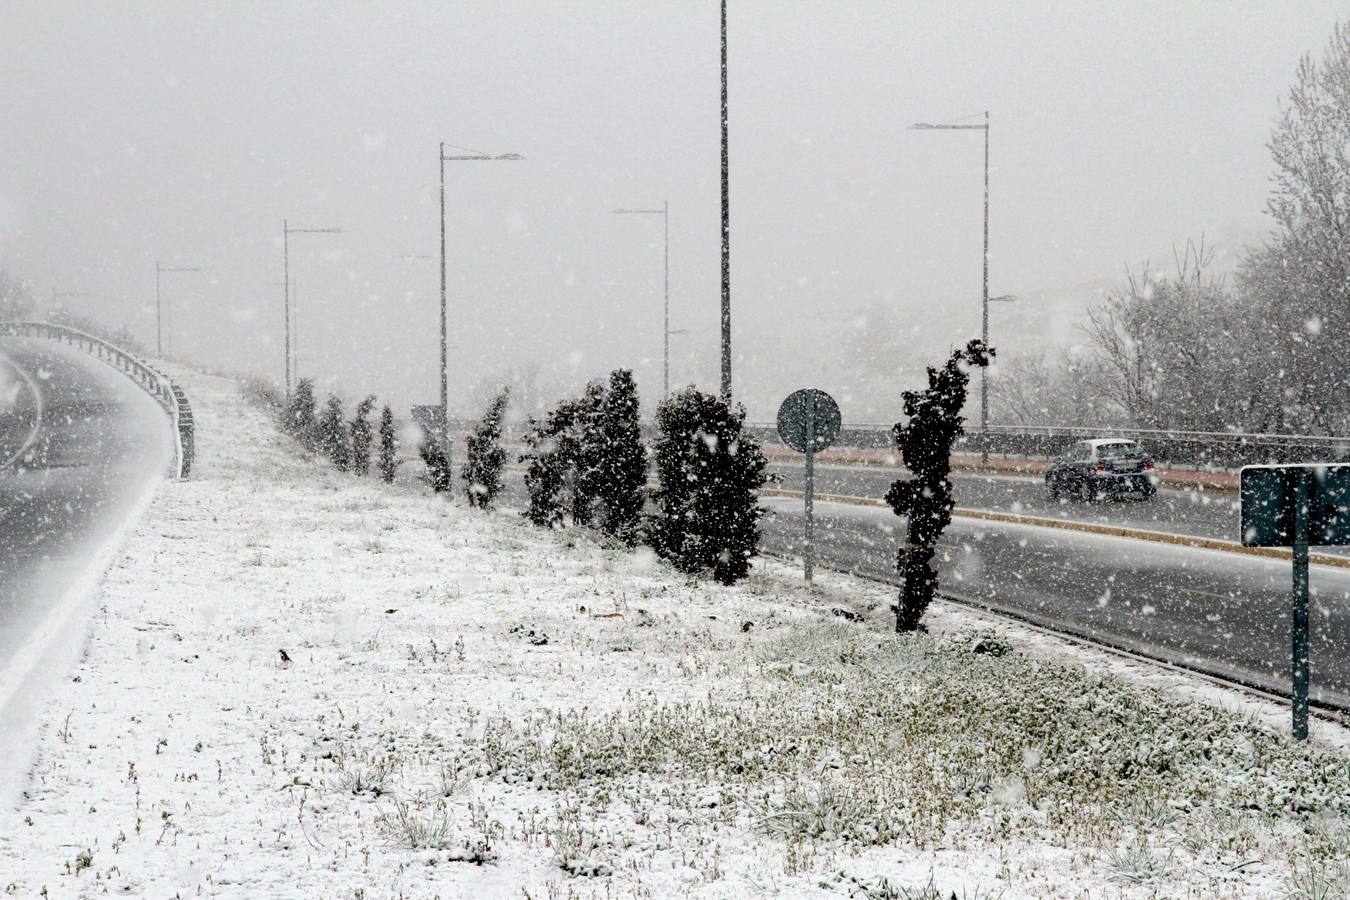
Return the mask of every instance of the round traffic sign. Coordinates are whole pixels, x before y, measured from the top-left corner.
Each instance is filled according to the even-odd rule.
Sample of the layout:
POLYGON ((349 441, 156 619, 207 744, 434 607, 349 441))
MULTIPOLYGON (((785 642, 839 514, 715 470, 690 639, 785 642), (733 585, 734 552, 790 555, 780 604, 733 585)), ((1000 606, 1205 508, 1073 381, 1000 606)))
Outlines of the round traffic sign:
POLYGON ((839 407, 832 397, 821 390, 808 388, 795 391, 783 401, 777 415, 777 427, 779 435, 785 444, 800 452, 806 452, 809 441, 815 453, 828 448, 838 438, 842 422, 839 407))

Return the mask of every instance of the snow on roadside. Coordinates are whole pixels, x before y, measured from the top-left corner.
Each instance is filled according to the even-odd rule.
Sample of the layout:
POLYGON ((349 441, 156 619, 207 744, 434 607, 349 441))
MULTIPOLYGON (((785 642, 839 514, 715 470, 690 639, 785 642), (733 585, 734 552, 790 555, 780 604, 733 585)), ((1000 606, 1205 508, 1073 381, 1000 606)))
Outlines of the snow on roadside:
POLYGON ((292 897, 914 895, 926 885, 971 896, 1247 896, 1345 880, 1350 766, 1342 750, 1299 746, 1248 718, 1084 669, 1065 647, 1020 654, 1024 633, 970 629, 980 618, 946 607, 934 617, 943 634, 903 638, 830 614, 835 606, 883 619, 888 589, 833 575, 816 596, 800 591, 785 566, 764 564, 746 584, 732 589, 679 577, 647 554, 604 545, 585 535, 532 530, 512 514, 481 515, 405 486, 354 479, 303 457, 227 379, 181 373, 198 418, 198 457, 192 482, 166 485, 108 576, 88 656, 49 711, 30 796, 0 827, 0 888, 23 896, 180 895, 292 897))

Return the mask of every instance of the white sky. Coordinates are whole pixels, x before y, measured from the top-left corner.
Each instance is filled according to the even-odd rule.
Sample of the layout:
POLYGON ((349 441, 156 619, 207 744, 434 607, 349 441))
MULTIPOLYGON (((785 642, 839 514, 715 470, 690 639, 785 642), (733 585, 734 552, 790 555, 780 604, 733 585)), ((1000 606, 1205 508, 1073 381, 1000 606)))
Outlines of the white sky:
MULTIPOLYGON (((660 388, 660 218, 609 216, 610 208, 671 202, 673 310, 676 382, 716 387, 719 258, 718 7, 714 1, 446 3, 61 3, 6 0, 0 13, 0 265, 30 280, 41 297, 56 287, 90 294, 67 302, 153 339, 154 264, 204 266, 205 273, 167 276, 175 351, 216 366, 281 376, 281 221, 344 228, 344 235, 294 237, 291 270, 299 290, 302 369, 353 394, 373 390, 403 403, 435 401, 437 262, 398 257, 437 252, 437 142, 528 156, 522 163, 448 163, 453 398, 509 365, 535 362, 569 388, 620 364, 635 367, 649 399, 660 388)), ((1029 294, 1121 275, 1125 266, 1205 231, 1229 251, 1264 234, 1270 128, 1301 53, 1320 53, 1344 4, 1325 2, 1124 3, 730 2, 733 273, 738 393, 763 420, 787 391, 811 382, 850 395, 829 366, 785 349, 828 345, 864 308, 893 310, 900 323, 941 324, 952 341, 976 333, 980 284, 981 146, 979 132, 911 132, 906 124, 993 112, 992 291, 1029 294)), ((947 343, 910 348, 937 361, 947 343)))

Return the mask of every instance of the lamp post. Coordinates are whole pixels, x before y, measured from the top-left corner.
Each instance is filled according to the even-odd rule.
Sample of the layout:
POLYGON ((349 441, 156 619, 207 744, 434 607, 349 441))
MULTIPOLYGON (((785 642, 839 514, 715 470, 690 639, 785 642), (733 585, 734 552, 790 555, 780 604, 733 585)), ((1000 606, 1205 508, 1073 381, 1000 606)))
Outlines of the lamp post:
POLYGON ((721 210, 722 214, 721 233, 721 266, 722 284, 721 307, 721 396, 730 404, 732 390, 731 363, 730 223, 729 192, 728 83, 727 20, 727 0, 722 0, 721 7, 721 210))
POLYGON ((445 152, 446 144, 441 141, 438 153, 440 176, 440 362, 439 369, 440 409, 439 438, 441 447, 449 463, 451 450, 448 437, 448 392, 447 359, 448 344, 447 311, 445 181, 445 161, 517 161, 525 159, 522 155, 514 153, 490 154, 471 152, 447 156, 445 152))
MULTIPOLYGON (((984 213, 983 238, 982 339, 988 346, 989 260, 989 141, 990 121, 989 112, 985 110, 983 114, 984 122, 979 124, 954 123, 946 124, 914 123, 908 128, 919 130, 978 130, 984 132, 984 213)), ((988 461, 988 420, 987 367, 981 367, 981 403, 982 461, 988 461)))
POLYGON ((691 330, 687 329, 671 329, 666 332, 667 338, 674 336, 689 334, 691 330))
MULTIPOLYGON (((1008 302, 1015 302, 1020 299, 1017 295, 1011 294, 1003 294, 987 298, 989 303, 1008 302)), ((986 432, 982 441, 982 459, 987 461, 989 440, 986 432)), ((982 372, 983 370, 988 367, 982 367, 982 372)))
POLYGON ((289 402, 291 394, 292 372, 292 351, 290 282, 289 271, 289 235, 296 233, 311 233, 334 234, 342 233, 342 229, 332 228, 311 228, 307 227, 293 228, 289 226, 288 220, 283 220, 283 249, 284 271, 283 283, 284 289, 284 315, 285 375, 286 397, 289 402))
POLYGON ((612 214, 662 215, 664 227, 664 304, 663 327, 663 399, 670 395, 670 337, 672 333, 670 329, 669 262, 669 201, 665 200, 661 209, 613 209, 612 214))
POLYGON ((157 331, 156 342, 157 356, 163 356, 163 331, 164 333, 161 287, 162 274, 168 272, 200 272, 201 268, 180 266, 166 267, 156 261, 156 327, 157 331))

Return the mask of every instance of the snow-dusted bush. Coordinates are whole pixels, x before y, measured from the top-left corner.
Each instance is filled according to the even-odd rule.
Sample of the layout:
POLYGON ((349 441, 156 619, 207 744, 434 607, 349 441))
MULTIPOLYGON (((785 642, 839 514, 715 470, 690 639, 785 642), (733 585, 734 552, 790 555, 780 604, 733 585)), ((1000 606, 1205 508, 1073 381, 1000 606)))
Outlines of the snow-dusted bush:
POLYGON ((283 425, 286 431, 298 440, 311 452, 318 451, 318 430, 317 409, 312 378, 304 378, 299 380, 286 408, 283 421, 283 425))
POLYGON ((365 476, 369 473, 372 440, 373 436, 369 416, 374 406, 376 397, 369 395, 358 403, 351 425, 351 459, 352 471, 359 476, 365 476))
POLYGON ((744 408, 731 406, 726 400, 691 387, 669 397, 658 409, 659 435, 654 448, 659 484, 654 496, 658 508, 652 528, 653 547, 683 572, 709 572, 720 582, 731 583, 747 575, 751 559, 758 551, 760 509, 757 494, 765 479, 766 460, 757 441, 743 430, 744 408))
POLYGON ((317 426, 318 449, 328 457, 339 471, 348 471, 351 465, 351 445, 343 411, 341 399, 335 395, 330 394, 317 426))
POLYGON ((506 453, 501 444, 502 423, 509 399, 509 390, 504 388, 491 401, 473 430, 466 438, 466 461, 461 473, 465 481, 465 488, 468 501, 471 506, 483 508, 489 507, 501 489, 501 471, 505 461, 506 453))
POLYGON ((603 382, 593 381, 587 385, 581 397, 574 404, 574 417, 564 444, 569 456, 571 490, 567 496, 570 502, 569 510, 575 524, 591 526, 595 517, 601 489, 600 471, 606 452, 599 435, 600 421, 607 391, 603 382))
POLYGON ((419 454, 427 469, 427 479, 435 493, 447 493, 453 489, 453 472, 450 458, 434 435, 425 434, 419 448, 419 454))
POLYGON ((380 478, 387 483, 392 483, 399 464, 397 432, 391 407, 387 403, 382 411, 379 429, 379 456, 378 465, 380 478))
POLYGON ((906 539, 898 552, 897 567, 905 580, 897 609, 896 632, 915 631, 937 588, 937 571, 931 564, 939 537, 950 522, 954 503, 949 475, 951 448, 963 431, 962 409, 966 401, 970 368, 987 366, 994 352, 978 339, 953 353, 941 369, 927 368, 928 388, 903 393, 903 410, 909 421, 895 424, 892 432, 909 474, 893 483, 885 498, 897 515, 907 517, 906 539))
POLYGON ((543 527, 559 527, 563 525, 569 503, 564 494, 571 489, 577 452, 574 430, 580 409, 576 400, 564 400, 542 419, 531 419, 524 439, 529 449, 521 456, 521 461, 528 463, 525 482, 529 495, 529 502, 524 514, 533 524, 543 527))
POLYGON ((642 513, 647 472, 647 457, 640 430, 638 394, 631 370, 619 369, 611 373, 608 388, 603 395, 596 415, 583 422, 582 455, 586 468, 582 478, 588 499, 593 499, 595 506, 595 523, 601 530, 630 544, 636 542, 642 513))
POLYGON ((589 384, 581 398, 563 400, 542 419, 531 419, 525 438, 529 449, 520 459, 528 464, 525 480, 530 497, 525 515, 532 523, 545 527, 561 527, 569 516, 573 524, 586 525, 591 524, 599 489, 598 473, 603 449, 594 437, 605 398, 605 386, 599 383, 589 384))

